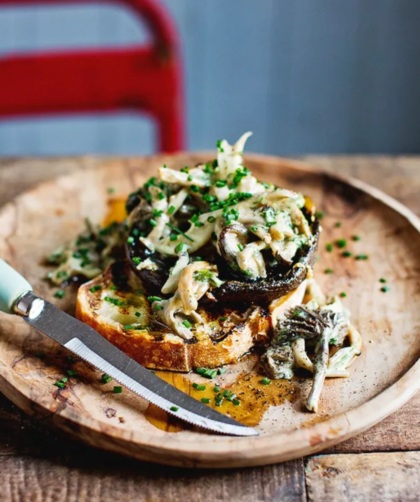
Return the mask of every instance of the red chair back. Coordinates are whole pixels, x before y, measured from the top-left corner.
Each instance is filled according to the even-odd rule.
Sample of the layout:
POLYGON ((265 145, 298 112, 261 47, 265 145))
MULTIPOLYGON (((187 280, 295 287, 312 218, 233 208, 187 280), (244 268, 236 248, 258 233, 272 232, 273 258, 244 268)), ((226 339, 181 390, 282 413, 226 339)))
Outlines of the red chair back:
MULTIPOLYGON (((156 120, 158 132, 158 151, 172 152, 184 149, 184 130, 182 72, 176 31, 167 13, 155 0, 120 0, 133 10, 136 15, 144 20, 152 35, 151 43, 141 46, 42 53, 27 55, 9 55, 0 58, 0 119, 28 115, 96 112, 109 112, 125 109, 141 111, 151 116, 156 120)), ((38 3, 31 0, 0 0, 0 6, 38 3)), ((87 0, 40 0, 42 4, 83 3, 87 0)))

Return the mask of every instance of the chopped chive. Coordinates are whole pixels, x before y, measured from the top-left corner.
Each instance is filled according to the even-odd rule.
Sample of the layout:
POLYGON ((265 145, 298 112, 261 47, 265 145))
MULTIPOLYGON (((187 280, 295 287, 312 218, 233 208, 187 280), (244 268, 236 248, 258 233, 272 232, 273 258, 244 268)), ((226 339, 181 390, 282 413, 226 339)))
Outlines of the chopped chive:
POLYGON ((59 290, 53 295, 57 298, 61 299, 65 296, 65 292, 63 290, 59 290))
POLYGON ((195 371, 205 377, 210 379, 214 378, 217 374, 217 369, 213 370, 205 368, 197 368, 195 371))
POLYGON ((148 299, 149 302, 160 302, 163 300, 159 297, 155 296, 149 296, 148 299))
POLYGON ((111 286, 110 290, 114 291, 117 290, 117 286, 113 285, 114 286, 111 286))
POLYGON ((366 260, 368 259, 368 255, 364 254, 360 254, 356 256, 355 259, 358 260, 366 260))
POLYGON ((61 380, 62 383, 66 383, 68 380, 68 378, 67 377, 63 377, 61 380))
POLYGON ((178 238, 179 237, 175 234, 171 234, 170 237, 170 241, 176 241, 178 238))
POLYGON ((187 178, 188 181, 192 181, 193 179, 192 175, 189 175, 187 178))
POLYGON ((113 187, 109 187, 107 190, 108 194, 112 194, 115 193, 115 188, 113 187))
POLYGON ((142 316, 141 315, 141 313, 139 312, 135 312, 135 316, 138 317, 142 316))
POLYGON ((241 251, 242 252, 244 248, 244 246, 243 245, 239 243, 238 246, 239 251, 241 251))
POLYGON ((341 222, 336 222, 335 225, 336 228, 340 228, 341 226, 341 222))
POLYGON ((165 197, 164 193, 160 192, 158 195, 158 199, 161 200, 165 199, 165 197))
POLYGON ((333 250, 333 245, 332 243, 328 243, 326 246, 326 250, 329 252, 332 252, 333 250))
POLYGON ((170 411, 175 412, 176 412, 180 409, 178 407, 174 406, 173 405, 170 409, 170 411))
POLYGON ((77 374, 78 373, 74 370, 70 370, 72 369, 68 370, 67 369, 67 374, 72 377, 72 376, 76 376, 77 374))
POLYGON ((203 385, 197 384, 192 386, 194 387, 194 388, 199 391, 203 391, 206 390, 206 385, 203 385))
POLYGON ((217 393, 220 392, 220 387, 216 386, 213 388, 213 391, 217 393))
POLYGON ((226 321, 227 317, 225 316, 223 316, 219 318, 219 321, 222 322, 226 321))
POLYGON ((223 397, 230 397, 228 396, 232 393, 228 390, 225 390, 223 393, 223 397))
POLYGON ((59 381, 58 381, 54 383, 54 385, 62 389, 65 388, 65 384, 59 381))
POLYGON ((332 269, 328 268, 326 269, 325 269, 324 273, 327 274, 332 274, 334 273, 332 269))
POLYGON ((129 244, 133 244, 135 240, 133 236, 129 236, 127 239, 127 243, 129 244))
POLYGON ((225 373, 226 372, 226 368, 224 367, 219 367, 217 371, 219 375, 221 375, 225 373))
POLYGON ((117 394, 122 393, 122 389, 123 390, 121 386, 114 386, 113 391, 114 394, 117 394))
POLYGON ((123 328, 125 330, 131 330, 136 328, 131 324, 127 325, 124 325, 123 328))
POLYGON ((228 397, 228 401, 231 401, 232 402, 235 397, 236 399, 236 395, 237 394, 233 393, 228 397))
POLYGON ((361 239, 361 237, 357 235, 353 235, 352 238, 354 241, 360 241, 361 239))
POLYGON ((90 288, 90 292, 94 293, 100 290, 101 290, 101 285, 96 285, 90 288))
POLYGON ((384 283, 386 283, 387 282, 385 278, 381 278, 380 277, 379 282, 384 283))
POLYGON ((271 380, 268 378, 264 377, 263 379, 262 377, 261 383, 265 385, 267 385, 271 384, 271 380))
POLYGON ((176 208, 172 205, 171 205, 168 210, 168 214, 171 215, 174 213, 175 209, 176 208))
POLYGON ((339 239, 336 241, 336 245, 340 248, 345 248, 347 244, 346 240, 344 239, 339 239))
POLYGON ((139 257, 133 257, 132 260, 136 265, 139 265, 141 262, 141 258, 139 257))
POLYGON ((352 256, 352 253, 347 250, 343 252, 342 255, 344 257, 348 257, 352 256))
POLYGON ((178 254, 179 253, 183 252, 186 247, 187 247, 185 243, 181 242, 176 246, 175 250, 178 254))
POLYGON ((216 183, 216 187, 221 188, 226 186, 227 182, 227 180, 217 180, 216 183))
POLYGON ((240 405, 240 401, 237 399, 233 399, 233 401, 232 401, 235 406, 239 406, 240 405))
POLYGON ((201 399, 202 402, 206 404, 209 404, 211 400, 209 398, 205 398, 205 397, 201 399))
POLYGON ((191 191, 196 193, 199 192, 200 189, 199 188, 197 185, 192 185, 190 188, 191 191))
POLYGON ((157 226, 157 222, 153 219, 150 219, 149 222, 151 226, 155 227, 157 226))
POLYGON ((344 298, 347 297, 347 293, 343 292, 341 292, 340 295, 340 297, 344 298))
POLYGON ((169 223, 166 223, 166 227, 167 226, 177 233, 183 236, 187 239, 192 242, 194 242, 194 240, 188 236, 183 232, 176 227, 169 223))
POLYGON ((315 217, 318 219, 322 219, 324 216, 324 212, 320 211, 316 211, 315 213, 315 217))
POLYGON ((109 383, 112 379, 109 375, 105 374, 104 373, 101 377, 102 384, 103 383, 109 383))
POLYGON ((387 286, 383 286, 382 288, 381 286, 381 291, 384 292, 384 293, 389 291, 391 289, 387 286))
POLYGON ((163 310, 164 307, 163 306, 158 304, 159 305, 156 305, 154 306, 155 310, 163 310))
POLYGON ((209 216, 207 220, 209 222, 211 222, 209 223, 215 222, 216 218, 213 216, 209 216))
POLYGON ((192 325, 191 324, 188 320, 184 320, 183 323, 183 325, 187 328, 191 328, 192 325))

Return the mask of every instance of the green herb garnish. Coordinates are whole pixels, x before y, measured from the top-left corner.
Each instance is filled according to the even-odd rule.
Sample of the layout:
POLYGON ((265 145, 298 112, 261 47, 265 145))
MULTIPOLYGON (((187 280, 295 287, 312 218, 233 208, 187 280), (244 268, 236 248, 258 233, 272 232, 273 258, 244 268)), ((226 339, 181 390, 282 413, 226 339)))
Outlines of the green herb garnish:
POLYGON ((113 391, 114 394, 118 394, 122 393, 122 389, 123 390, 121 386, 114 386, 113 391))
POLYGON ((262 384, 267 385, 271 384, 271 380, 268 378, 264 377, 261 381, 262 384))
POLYGON ((101 377, 102 384, 103 383, 109 383, 112 379, 109 375, 105 374, 104 373, 101 377))
POLYGON ((187 239, 192 242, 194 242, 194 240, 188 236, 183 232, 176 227, 170 224, 171 223, 166 223, 166 227, 167 226, 177 233, 183 236, 187 239))

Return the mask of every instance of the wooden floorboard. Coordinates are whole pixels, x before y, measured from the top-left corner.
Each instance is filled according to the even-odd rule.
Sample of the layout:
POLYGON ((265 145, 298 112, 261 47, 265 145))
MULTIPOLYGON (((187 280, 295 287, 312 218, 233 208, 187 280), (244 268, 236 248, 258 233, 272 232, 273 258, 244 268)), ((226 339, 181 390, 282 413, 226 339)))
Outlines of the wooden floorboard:
POLYGON ((293 461, 278 465, 251 469, 229 470, 188 470, 142 463, 105 453, 100 455, 89 456, 83 455, 72 455, 59 459, 19 456, 0 457, 0 483, 3 488, 1 502, 30 502, 34 501, 51 502, 59 501, 74 502, 164 502, 301 502, 306 500, 303 464, 301 460, 293 461))
POLYGON ((306 478, 308 501, 373 502, 407 502, 419 500, 420 484, 420 478, 418 474, 420 467, 420 452, 390 452, 388 453, 353 454, 321 455, 308 459, 306 463, 306 478))

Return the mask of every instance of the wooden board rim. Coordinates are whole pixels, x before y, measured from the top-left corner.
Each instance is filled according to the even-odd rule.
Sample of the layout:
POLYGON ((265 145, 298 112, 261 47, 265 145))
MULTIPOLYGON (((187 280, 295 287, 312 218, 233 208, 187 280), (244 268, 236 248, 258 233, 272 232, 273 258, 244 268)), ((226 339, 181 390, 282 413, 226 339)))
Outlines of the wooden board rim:
MULTIPOLYGON (((98 420, 90 418, 83 424, 66 415, 65 409, 60 413, 52 414, 43 402, 33 402, 30 397, 30 387, 25 380, 16 374, 11 378, 12 369, 0 368, 0 387, 7 397, 27 412, 41 414, 59 426, 94 445, 99 445, 97 439, 106 437, 106 441, 99 446, 118 452, 134 456, 141 459, 176 465, 196 467, 236 467, 268 464, 283 461, 318 452, 323 449, 329 447, 371 427, 404 405, 420 387, 420 363, 418 359, 413 366, 396 382, 378 395, 354 409, 313 425, 285 433, 268 434, 254 438, 224 438, 220 441, 202 443, 185 441, 182 443, 168 435, 137 439, 132 433, 123 435, 122 430, 111 425, 104 427, 98 420), (22 386, 18 389, 10 383, 18 377, 21 381, 22 386), (176 458, 181 452, 185 455, 184 459, 176 458)), ((404 217, 420 235, 420 219, 405 206, 381 191, 359 180, 339 175, 328 173, 305 162, 257 154, 250 154, 245 157, 250 160, 286 165, 296 170, 314 173, 345 183, 369 195, 392 209, 404 217)), ((16 200, 36 191, 36 187, 19 195, 16 200)), ((206 152, 194 152, 190 155, 206 155, 206 152)), ((71 178, 74 174, 69 174, 56 179, 71 178)), ((7 210, 10 203, 1 208, 2 212, 7 210)), ((52 180, 43 184, 54 184, 57 180, 52 180)), ((109 164, 105 164, 101 169, 106 169, 109 164)))

